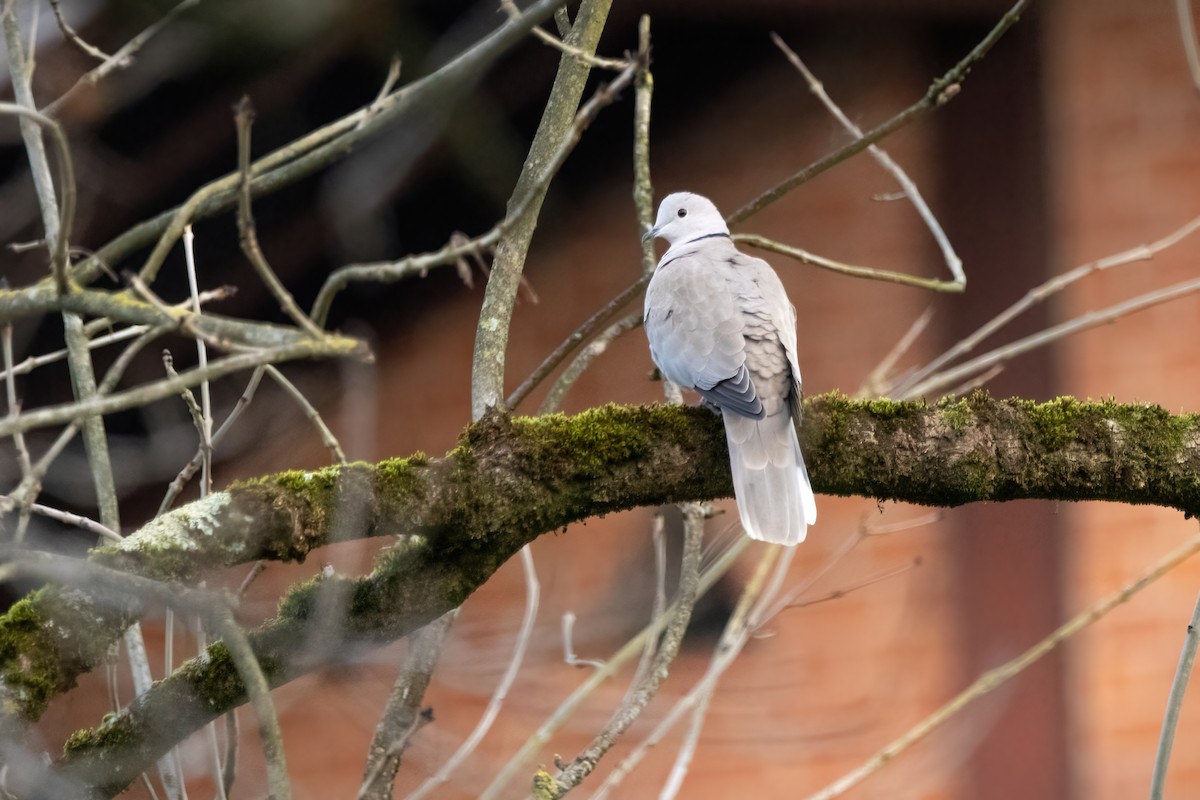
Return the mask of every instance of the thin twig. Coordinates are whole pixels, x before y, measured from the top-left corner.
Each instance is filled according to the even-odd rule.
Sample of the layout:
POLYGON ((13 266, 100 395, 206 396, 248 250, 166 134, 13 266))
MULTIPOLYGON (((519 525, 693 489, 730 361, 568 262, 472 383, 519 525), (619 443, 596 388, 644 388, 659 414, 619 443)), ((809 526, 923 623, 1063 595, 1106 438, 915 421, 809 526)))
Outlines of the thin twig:
POLYGON ((422 725, 422 720, 431 718, 431 712, 422 712, 423 698, 450 629, 457 615, 456 610, 447 613, 408 636, 408 648, 403 665, 398 674, 378 724, 369 750, 362 783, 358 793, 359 800, 391 800, 394 793, 394 779, 400 765, 400 759, 411 738, 422 725))
POLYGON ((399 54, 394 54, 389 63, 389 68, 373 103, 367 109, 366 113, 358 126, 360 128, 380 109, 400 78, 402 62, 399 54))
POLYGON ((183 11, 198 4, 200 0, 183 0, 133 38, 110 57, 82 76, 63 94, 45 106, 44 112, 49 115, 53 115, 80 90, 87 86, 93 86, 113 71, 126 68, 134 62, 133 57, 147 41, 161 30, 183 11))
POLYGON ((1200 536, 1195 536, 1179 548, 1171 552, 1135 581, 1124 588, 1104 598, 1090 608, 1072 618, 1035 645, 1017 657, 980 675, 969 687, 879 751, 858 767, 809 797, 808 800, 829 800, 839 797, 934 731, 968 704, 998 687, 1019 674, 1053 650, 1064 641, 1103 617, 1200 550, 1200 536))
MULTIPOLYGON (((203 478, 200 489, 200 497, 206 497, 210 488, 212 446, 206 431, 206 413, 189 388, 184 388, 179 393, 188 410, 198 434, 203 478)), ((175 670, 174 647, 175 614, 173 609, 167 609, 165 615, 164 674, 170 674, 175 670)), ((173 358, 169 350, 164 349, 162 356, 164 370, 170 378, 177 378, 178 374, 173 365, 173 358)), ((158 763, 178 764, 179 747, 173 747, 158 763)), ((219 762, 219 755, 215 748, 215 734, 212 721, 206 726, 210 741, 214 743, 212 758, 219 762)), ((206 637, 203 630, 197 630, 198 650, 203 653, 206 644, 206 637)), ((171 798, 178 797, 179 793, 175 788, 168 786, 166 791, 171 798)), ((189 274, 194 276, 194 270, 190 268, 192 260, 189 256, 189 274)), ((214 781, 219 781, 220 771, 214 772, 214 781)), ((185 236, 185 242, 190 242, 190 229, 185 236)), ((203 342, 197 339, 197 346, 203 349, 203 342)))
MULTIPOLYGON (((625 68, 628 64, 628 60, 601 57, 568 44, 562 39, 556 37, 536 25, 530 32, 541 41, 569 57, 579 60, 591 67, 597 67, 617 71, 625 68)), ((520 11, 512 0, 500 0, 501 7, 512 20, 520 17, 520 11)))
MULTIPOLYGON (((34 464, 31 476, 23 481, 9 496, 23 503, 28 496, 35 495, 39 490, 41 480, 56 459, 79 431, 82 423, 78 420, 74 420, 59 435, 54 442, 34 464)), ((163 328, 149 330, 127 346, 109 368, 97 389, 97 396, 104 396, 112 391, 132 361, 143 348, 165 332, 163 328)))
MULTIPOLYGON (((11 103, 0 102, 0 114, 18 115, 27 150, 32 146, 38 155, 30 154, 31 166, 42 207, 44 228, 48 242, 53 242, 50 263, 56 288, 60 294, 66 292, 69 286, 68 268, 69 256, 69 238, 73 227, 76 201, 76 184, 73 163, 64 131, 57 122, 34 109, 11 103), (60 173, 59 206, 54 206, 55 196, 48 163, 45 159, 44 147, 36 126, 41 126, 50 132, 60 173), (48 210, 53 215, 46 217, 48 210)), ((10 50, 10 61, 14 57, 10 50)))
MULTIPOLYGON (((14 417, 20 413, 20 403, 17 396, 13 366, 12 324, 5 324, 1 332, 7 408, 7 416, 14 417)), ((32 462, 23 434, 16 434, 13 438, 14 447, 21 476, 22 482, 31 481, 33 474, 32 462)), ((13 540, 19 544, 23 539, 28 526, 33 498, 33 493, 27 493, 21 504, 20 516, 13 540)))
MULTIPOLYGON (((227 284, 210 290, 202 291, 199 296, 201 308, 215 301, 222 301, 230 298, 237 294, 237 286, 227 284)), ((108 331, 112 332, 114 325, 121 322, 104 316, 98 316, 85 325, 85 331, 89 337, 98 335, 101 331, 108 331)), ((176 303, 170 308, 185 312, 195 308, 194 299, 190 298, 176 303)))
POLYGON ((950 348, 923 367, 892 386, 890 393, 909 396, 912 388, 938 369, 972 350, 980 343, 1030 308, 1078 281, 1093 274, 1120 266, 1153 259, 1155 255, 1172 247, 1200 229, 1200 217, 1196 217, 1160 239, 1082 265, 1054 277, 1030 290, 1021 298, 969 335, 959 340, 950 348))
MULTIPOLYGON (((203 411, 193 392, 188 388, 184 388, 179 394, 184 403, 195 426, 203 439, 203 411)), ((168 348, 162 351, 162 361, 165 373, 172 379, 178 378, 178 373, 174 367, 173 356, 168 348)), ((202 441, 201 448, 202 452, 208 453, 209 449, 202 441)), ((202 497, 208 493, 203 485, 200 491, 202 497)))
POLYGON ((922 98, 906 109, 862 136, 806 167, 760 195, 728 216, 727 221, 730 225, 743 221, 779 199, 795 188, 906 126, 926 113, 940 107, 957 95, 971 69, 1018 20, 1032 0, 1018 0, 985 37, 961 60, 942 76, 933 81, 922 98))
MULTIPOLYGON (((937 243, 947 267, 953 277, 953 283, 965 289, 966 277, 961 260, 953 248, 942 227, 925 201, 918 188, 901 167, 879 145, 871 144, 867 149, 879 165, 893 177, 900 186, 904 194, 914 207, 937 243)), ((805 78, 810 90, 849 133, 856 138, 862 139, 863 133, 859 127, 851 121, 825 91, 823 86, 793 50, 787 46, 779 36, 772 32, 771 39, 785 56, 805 78)))
POLYGON ((465 760, 472 754, 492 726, 511 687, 518 675, 526 650, 531 639, 540 597, 540 588, 530 546, 526 545, 521 551, 521 556, 526 593, 524 613, 512 657, 483 714, 469 736, 435 774, 425 781, 416 791, 409 795, 408 800, 417 800, 426 796, 448 780, 465 760))
POLYGON ((614 340, 642 325, 643 320, 641 311, 636 311, 612 324, 592 340, 563 371, 548 392, 539 409, 539 414, 550 413, 559 409, 567 393, 595 358, 603 354, 614 340))
POLYGON ((60 0, 50 0, 50 4, 56 19, 59 28, 65 38, 77 47, 84 53, 103 62, 112 57, 84 40, 65 19, 60 6, 60 0))
POLYGON ((1163 800, 1170 756, 1185 694, 1200 643, 1200 597, 1199 595, 1188 625, 1175 676, 1171 685, 1156 753, 1152 777, 1150 795, 1151 800, 1163 800))
POLYGON ((1176 10, 1189 72, 1194 87, 1200 92, 1200 46, 1197 41, 1197 35, 1191 7, 1192 0, 1176 0, 1176 10))
POLYGON ((236 708, 225 714, 226 726, 226 745, 224 762, 222 766, 221 782, 223 791, 227 795, 231 794, 233 785, 237 775, 238 757, 238 749, 240 741, 240 731, 236 708))
POLYGON ((809 590, 847 557, 867 536, 867 527, 865 521, 855 532, 845 538, 831 556, 829 556, 819 568, 805 575, 804 579, 785 594, 772 593, 767 599, 768 606, 760 610, 757 616, 756 628, 761 627, 773 619, 799 597, 809 590))
POLYGON ((278 348, 242 352, 213 361, 205 369, 195 368, 179 374, 179 378, 158 381, 121 392, 92 398, 78 402, 61 404, 23 413, 20 417, 11 420, 0 418, 0 437, 9 436, 17 432, 62 424, 145 405, 175 395, 183 388, 197 385, 206 380, 214 380, 223 376, 269 363, 279 363, 295 359, 334 355, 327 339, 319 341, 309 339, 278 348))
MULTIPOLYGON (((594 691, 642 651, 648 638, 658 637, 675 612, 676 601, 661 615, 628 641, 610 658, 588 676, 529 737, 479 796, 481 800, 498 800, 506 786, 515 778, 594 691)), ((698 596, 702 596, 729 571, 750 543, 749 537, 738 536, 724 553, 703 571, 699 584, 698 596)))
POLYGON ((31 503, 30 510, 40 515, 84 530, 106 539, 111 542, 120 542, 123 538, 120 534, 97 521, 83 516, 51 507, 38 503, 31 503))
POLYGON ((884 395, 884 385, 899 359, 909 351, 915 341, 924 332, 933 316, 933 308, 929 307, 917 317, 896 344, 870 372, 857 393, 858 398, 878 397, 884 395))
POLYGON ((238 146, 238 169, 240 177, 240 185, 237 224, 241 249, 257 273, 260 279, 277 301, 284 313, 300 327, 314 337, 321 337, 324 333, 303 311, 268 263, 259 243, 252 211, 251 178, 251 131, 254 119, 254 112, 248 96, 243 96, 235 107, 235 118, 238 146))
POLYGON ((641 295, 649 281, 650 274, 643 274, 584 322, 555 348, 506 400, 506 407, 514 410, 542 382, 550 375, 559 364, 597 331, 605 325, 631 301, 641 295))
MULTIPOLYGON (((248 406, 253 399, 265 370, 265 366, 260 366, 255 370, 235 405, 220 427, 212 434, 212 446, 217 446, 248 406)), ((169 486, 156 515, 159 516, 169 509, 190 479, 200 470, 204 456, 204 449, 198 447, 192 459, 177 475, 169 486)))
POLYGON ((561 618, 561 634, 563 645, 563 660, 568 666, 577 667, 587 667, 602 668, 606 665, 602 660, 581 658, 575 653, 573 633, 575 624, 578 616, 572 611, 566 611, 561 618))
POLYGON ((804 608, 842 598, 857 591, 861 590, 911 571, 919 567, 922 563, 920 557, 916 557, 910 563, 883 570, 858 580, 851 584, 830 591, 818 597, 801 600, 797 599, 787 604, 787 608, 804 608))
MULTIPOLYGON (((507 22, 436 71, 392 93, 380 107, 364 107, 298 139, 257 160, 251 167, 254 178, 252 189, 256 195, 273 191, 301 179, 347 155, 361 142, 384 127, 424 108, 431 99, 475 79, 493 61, 521 40, 528 29, 550 16, 565 0, 536 0, 517 21, 507 22), (367 124, 359 126, 365 116, 371 117, 367 124)), ((100 275, 102 263, 114 264, 159 238, 159 246, 166 251, 181 232, 183 223, 215 214, 236 205, 239 176, 235 171, 204 186, 184 206, 170 210, 131 228, 104 246, 75 269, 74 276, 80 283, 87 284, 100 275)))
POLYGON ((924 278, 910 274, 863 266, 849 264, 826 258, 801 248, 786 244, 755 234, 738 233, 731 236, 735 241, 744 243, 754 247, 788 256, 801 262, 849 276, 901 284, 941 292, 962 292, 965 287, 962 283, 934 278, 924 278))
MULTIPOLYGON (((140 324, 126 327, 103 335, 88 339, 87 346, 89 350, 94 350, 142 335, 150 329, 150 325, 140 324)), ((68 349, 64 348, 46 353, 31 355, 11 367, 12 375, 27 374, 40 367, 63 360, 68 356, 68 349)), ((200 298, 202 303, 225 299, 233 294, 232 287, 227 286, 201 293, 200 298)), ((111 320, 99 319, 84 324, 84 333, 90 337, 98 331, 111 327, 111 320)), ((183 308, 191 305, 193 301, 189 300, 174 306, 174 308, 183 308)), ((6 369, 0 373, 0 378, 7 380, 10 371, 6 369)))
MULTIPOLYGON (((212 491, 212 458, 213 454, 212 435, 212 414, 210 384, 209 380, 201 380, 200 385, 201 396, 200 409, 200 417, 197 423, 200 448, 203 453, 201 474, 200 497, 205 497, 212 491)), ((194 235, 189 224, 184 230, 183 237, 185 260, 190 296, 192 300, 192 310, 198 317, 202 312, 200 301, 194 250, 194 235)), ((195 341, 197 351, 198 369, 205 370, 208 366, 208 358, 207 347, 203 338, 197 337, 195 341)))
MULTIPOLYGON (((250 348, 271 348, 301 341, 311 341, 313 337, 293 327, 210 314, 196 315, 189 307, 179 308, 159 299, 151 303, 148 285, 135 275, 130 278, 130 289, 116 292, 93 289, 76 289, 65 295, 58 295, 50 286, 39 284, 18 289, 0 289, 0 322, 10 321, 69 310, 82 316, 106 317, 111 321, 102 327, 115 323, 162 325, 168 322, 189 337, 203 336, 223 349, 250 348)), ((369 359, 371 355, 363 343, 338 334, 327 334, 322 337, 324 343, 351 356, 369 359)))
POLYGON ((269 795, 273 800, 290 800, 291 792, 281 731, 270 693, 270 686, 244 632, 234 619, 227 605, 218 609, 216 616, 216 627, 229 651, 250 701, 258 726, 258 732, 267 766, 269 795))
POLYGON ((570 764, 560 770, 547 788, 549 797, 561 797, 578 785, 595 769, 599 761, 638 717, 655 694, 664 679, 682 641, 698 593, 701 552, 703 543, 703 509, 692 504, 685 504, 684 521, 684 551, 675 606, 650 669, 642 681, 616 711, 604 728, 570 764))
MULTIPOLYGON (((655 591, 650 618, 652 622, 664 613, 667 601, 666 588, 666 541, 663 511, 661 509, 655 514, 652 531, 652 541, 655 557, 655 591)), ((629 691, 641 683, 652 663, 657 644, 656 637, 648 637, 630 683, 629 691)))
POLYGON ((1200 291, 1200 279, 1193 279, 1162 289, 1149 292, 1096 311, 1088 312, 1067 321, 994 349, 972 360, 932 375, 914 386, 903 388, 903 395, 910 397, 929 396, 965 379, 1010 360, 1016 356, 1067 336, 1109 323, 1123 316, 1200 291))
POLYGON ((347 458, 339 442, 314 406, 294 384, 282 374, 280 370, 272 365, 267 365, 265 369, 267 373, 300 406, 305 416, 317 430, 325 446, 329 451, 334 462, 340 464, 347 464, 347 458))
POLYGON ((222 753, 217 737, 215 720, 206 725, 206 742, 211 758, 211 773, 216 790, 215 800, 228 800, 228 793, 223 778, 225 771, 221 757, 222 753))
POLYGON ((637 75, 639 65, 635 63, 623 70, 610 84, 599 87, 589 101, 581 107, 573 119, 570 128, 525 193, 514 197, 504 218, 484 234, 464 241, 459 234, 452 235, 447 244, 438 250, 393 261, 349 265, 334 271, 326 280, 315 299, 310 316, 318 326, 325 326, 332 303, 336 295, 352 283, 367 281, 389 283, 424 274, 431 268, 458 263, 460 259, 489 251, 501 243, 524 218, 566 160, 586 129, 605 106, 612 104, 637 75))
MULTIPOLYGON (((749 637, 753 609, 759 606, 760 599, 770 594, 767 577, 771 575, 780 552, 795 553, 776 546, 770 546, 764 549, 753 574, 743 589, 734 610, 726 624, 705 674, 688 693, 678 700, 644 740, 615 767, 591 800, 599 800, 607 796, 642 760, 651 748, 656 747, 689 709, 693 711, 693 722, 673 766, 667 782, 660 794, 660 799, 675 797, 688 770, 692 754, 698 742, 707 707, 719 678, 733 662, 749 637)), ((773 570, 778 578, 781 571, 773 570)))

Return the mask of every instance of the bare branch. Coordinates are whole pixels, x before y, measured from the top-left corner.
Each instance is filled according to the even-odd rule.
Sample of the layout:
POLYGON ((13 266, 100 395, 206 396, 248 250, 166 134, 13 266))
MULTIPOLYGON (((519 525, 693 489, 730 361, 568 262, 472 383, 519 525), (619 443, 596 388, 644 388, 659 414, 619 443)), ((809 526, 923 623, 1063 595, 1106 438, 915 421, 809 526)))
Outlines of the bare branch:
POLYGON ((50 4, 56 19, 59 28, 65 38, 86 54, 102 62, 113 58, 106 54, 98 48, 86 42, 65 19, 60 6, 60 0, 50 0, 50 4))
POLYGON ((539 413, 550 413, 559 409, 567 393, 577 380, 591 364, 593 360, 603 354, 611 343, 628 332, 638 328, 643 324, 642 311, 632 313, 612 324, 592 340, 571 362, 551 387, 539 409, 539 413))
POLYGON ((1200 536, 1195 536, 1185 544, 1168 554, 1133 583, 1106 597, 1088 609, 1072 618, 1021 655, 980 675, 970 686, 901 736, 887 745, 861 765, 821 790, 809 796, 808 800, 829 800, 839 797, 934 731, 968 704, 1005 683, 1052 651, 1064 641, 1103 617, 1200 550, 1200 536))
POLYGON ((297 387, 277 368, 268 364, 265 368, 268 375, 299 405, 305 416, 316 429, 321 438, 322 442, 329 451, 334 462, 340 464, 347 463, 346 455, 337 439, 324 421, 319 412, 297 387))
POLYGON ((435 774, 429 778, 415 791, 408 796, 407 800, 418 800, 428 795, 448 780, 465 760, 474 752, 492 726, 509 691, 518 676, 526 650, 531 639, 540 597, 540 588, 530 547, 526 545, 520 551, 525 582, 525 608, 512 657, 483 714, 471 733, 435 774))
POLYGON ((34 180, 42 206, 44 227, 48 242, 54 243, 50 255, 50 263, 55 285, 60 294, 68 288, 69 237, 73 226, 76 197, 76 186, 73 163, 63 130, 57 122, 31 108, 0 101, 0 114, 11 114, 20 117, 22 131, 30 157, 34 180), (36 126, 45 127, 51 134, 60 171, 59 206, 55 207, 55 195, 42 141, 36 126))
POLYGON ((950 101, 958 94, 970 70, 1018 20, 1032 0, 1018 0, 983 40, 952 68, 939 78, 933 81, 923 97, 911 106, 857 139, 803 169, 735 211, 726 218, 730 225, 743 221, 779 199, 795 188, 906 126, 918 118, 950 101))
MULTIPOLYGON (((628 65, 628 61, 620 59, 613 59, 596 56, 593 52, 588 52, 578 47, 573 46, 564 41, 569 32, 569 28, 562 35, 564 39, 557 38, 539 27, 534 27, 531 31, 539 40, 564 54, 580 60, 590 67, 597 67, 616 71, 623 69, 628 65)), ((500 0, 500 6, 511 19, 519 18, 520 12, 512 0, 500 0)))
POLYGON ((268 263, 259 243, 252 211, 250 151, 250 142, 254 113, 248 97, 243 96, 236 106, 235 120, 238 140, 238 166, 240 178, 240 186, 237 219, 240 246, 262 281, 287 315, 303 330, 315 337, 322 335, 322 331, 300 308, 268 263))
POLYGON ((1200 46, 1197 41, 1197 33, 1191 7, 1192 0, 1176 0, 1176 9, 1184 50, 1192 83, 1195 88, 1200 92, 1200 46))
MULTIPOLYGON (((613 86, 602 88, 592 100, 576 113, 591 67, 579 59, 565 54, 562 58, 542 117, 508 205, 507 218, 513 221, 498 241, 477 326, 471 374, 472 400, 472 419, 479 420, 491 408, 501 408, 504 399, 505 367, 510 322, 527 255, 544 197, 551 180, 596 112, 615 98, 613 86)), ((566 44, 590 54, 594 53, 607 18, 611 0, 583 0, 571 30, 566 44)), ((614 87, 623 77, 626 83, 632 78, 637 65, 631 65, 613 83, 614 87)))
MULTIPOLYGON (((311 315, 318 325, 325 326, 334 296, 351 283, 370 281, 388 283, 427 273, 430 268, 458 263, 464 257, 475 257, 497 246, 524 217, 526 211, 540 195, 535 191, 527 194, 492 229, 472 239, 464 240, 461 234, 454 234, 443 248, 429 253, 408 256, 397 261, 350 265, 337 270, 329 276, 317 295, 311 315)), ((633 80, 637 67, 632 65, 615 78, 612 83, 601 87, 576 115, 570 133, 539 176, 535 189, 543 190, 557 173, 585 130, 602 108, 614 102, 620 93, 633 80)))
POLYGON ((233 373, 262 365, 304 358, 325 357, 350 354, 358 346, 353 340, 327 341, 302 341, 271 349, 255 350, 228 356, 213 362, 203 369, 195 368, 181 374, 176 378, 155 382, 117 393, 94 397, 74 403, 66 403, 24 413, 17 418, 0 420, 0 437, 32 429, 68 423, 144 405, 166 398, 186 388, 233 373))
POLYGON ((912 374, 895 383, 887 392, 898 396, 911 396, 914 388, 932 374, 958 357, 970 352, 979 344, 1030 308, 1085 277, 1111 268, 1151 259, 1159 253, 1172 247, 1200 229, 1200 217, 1196 217, 1157 241, 1138 246, 1082 265, 1051 279, 1027 292, 1023 297, 969 335, 959 340, 949 349, 912 374))
POLYGON ((1155 759, 1150 792, 1150 800, 1163 800, 1168 766, 1184 697, 1200 643, 1200 596, 1198 596, 1186 633, 1175 676, 1172 682, 1166 707, 1155 759))
POLYGON ((548 782, 543 777, 544 773, 535 778, 535 783, 545 788, 545 796, 553 798, 561 797, 574 788, 594 771, 599 761, 640 715, 667 676, 669 666, 678 652, 698 594, 701 556, 703 540, 703 510, 693 504, 684 511, 684 551, 677 594, 662 639, 651 666, 641 681, 616 711, 605 727, 577 757, 548 782))
POLYGON ((797 247, 781 243, 756 234, 737 233, 731 237, 736 241, 793 258, 801 262, 849 276, 902 284, 939 292, 963 292, 965 284, 933 278, 924 278, 905 273, 849 264, 826 258, 797 247))
MULTIPOLYGON (((251 165, 253 197, 273 192, 345 157, 359 144, 385 127, 425 108, 426 104, 450 89, 465 87, 477 80, 492 62, 521 41, 530 28, 548 18, 565 0, 538 0, 527 8, 519 20, 508 22, 435 72, 408 85, 385 98, 383 102, 367 106, 319 129, 257 160, 251 165)), ((132 228, 111 241, 75 268, 74 276, 81 284, 89 283, 97 277, 103 264, 117 264, 129 254, 159 239, 157 250, 167 251, 180 234, 184 223, 211 216, 233 207, 237 201, 240 176, 235 171, 203 187, 183 206, 163 213, 132 228)), ((157 268, 152 260, 145 267, 157 268)))
MULTIPOLYGON (((634 169, 634 181, 633 194, 640 233, 648 230, 654 222, 653 190, 649 164, 651 108, 654 84, 648 56, 651 47, 649 15, 643 15, 639 21, 639 52, 642 56, 641 65, 635 87, 633 163, 634 169)), ((654 271, 657 261, 653 241, 642 242, 641 252, 643 273, 648 275, 654 271)))
POLYGON ((431 717, 431 711, 422 711, 421 706, 426 689, 442 650, 445 638, 458 611, 451 611, 409 636, 409 649, 403 666, 395 682, 375 733, 368 755, 364 779, 358 793, 359 800, 391 800, 394 794, 394 779, 400 765, 400 758, 413 734, 431 717))
POLYGON ((1097 311, 1092 311, 997 348, 962 364, 934 374, 915 385, 903 388, 905 396, 914 397, 935 395, 946 387, 1002 364, 1021 354, 1043 346, 1055 340, 1111 322, 1123 316, 1183 297, 1200 291, 1200 279, 1193 279, 1162 289, 1146 293, 1097 311))
MULTIPOLYGON (((929 208, 918 188, 899 165, 883 150, 872 143, 867 149, 876 160, 900 185, 903 196, 910 201, 933 236, 953 277, 953 285, 965 289, 966 279, 961 262, 944 231, 929 208)), ((811 91, 850 134, 858 139, 864 138, 861 129, 847 117, 828 95, 821 84, 794 51, 789 48, 777 34, 771 33, 772 40, 804 77, 811 91)))
POLYGON ((53 114, 79 90, 86 86, 94 86, 111 72, 128 67, 134 63, 134 56, 146 43, 184 11, 199 4, 200 0, 183 0, 134 37, 104 62, 84 75, 61 96, 46 106, 46 113, 53 114))

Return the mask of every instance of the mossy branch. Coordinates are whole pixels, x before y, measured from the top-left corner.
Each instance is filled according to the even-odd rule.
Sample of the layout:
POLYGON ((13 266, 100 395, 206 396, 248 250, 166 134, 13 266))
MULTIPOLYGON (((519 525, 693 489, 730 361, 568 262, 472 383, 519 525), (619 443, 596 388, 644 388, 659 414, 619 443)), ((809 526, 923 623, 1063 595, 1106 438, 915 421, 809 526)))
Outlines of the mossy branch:
MULTIPOLYGON (((261 559, 302 560, 314 547, 355 537, 404 534, 398 545, 385 552, 367 577, 313 580, 292 589, 275 618, 249 636, 270 685, 277 686, 323 663, 312 651, 307 623, 317 614, 317 595, 332 586, 347 599, 342 641, 321 642, 334 653, 353 643, 372 646, 404 635, 459 605, 525 543, 581 519, 637 506, 710 499, 731 493, 720 419, 697 408, 607 406, 569 417, 512 418, 494 413, 467 429, 456 448, 440 460, 422 456, 278 474, 239 484, 157 519, 122 543, 93 550, 96 563, 161 580, 190 583, 207 570, 261 559)), ((1101 500, 1166 506, 1191 514, 1200 511, 1200 416, 1171 414, 1158 406, 1107 402, 999 400, 980 392, 967 399, 939 402, 853 401, 835 393, 807 400, 803 440, 816 491, 940 506, 1013 499, 1101 500)), ((31 595, 0 619, 0 733, 11 735, 40 714, 51 697, 71 687, 77 674, 96 665, 124 626, 140 611, 133 602, 115 610, 80 598, 80 592, 49 587, 31 595)), ((61 769, 87 783, 117 790, 187 731, 246 700, 237 672, 219 644, 160 683, 125 714, 72 740, 61 769)))

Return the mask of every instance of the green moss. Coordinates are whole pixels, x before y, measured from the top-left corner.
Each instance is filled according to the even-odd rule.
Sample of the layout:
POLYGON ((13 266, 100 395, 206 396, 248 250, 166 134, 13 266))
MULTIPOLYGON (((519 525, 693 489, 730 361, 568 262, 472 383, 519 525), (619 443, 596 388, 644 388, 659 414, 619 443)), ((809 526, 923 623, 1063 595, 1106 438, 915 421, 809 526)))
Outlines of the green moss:
POLYGON ((1040 404, 1029 402, 1022 403, 1040 443, 1048 450, 1060 449, 1077 438, 1080 424, 1093 416, 1094 409, 1072 397, 1059 397, 1054 400, 1040 404))
POLYGON ((546 770, 538 770, 533 777, 531 789, 531 797, 535 800, 552 800, 560 796, 553 778, 546 770))
POLYGON ((321 505, 330 498, 335 488, 345 466, 363 465, 362 461, 351 465, 335 465, 313 470, 289 470, 235 484, 230 488, 255 489, 273 493, 282 492, 294 497, 310 498, 313 504, 321 505))
POLYGON ((293 584, 282 597, 279 603, 278 612, 278 617, 300 620, 305 620, 310 616, 323 578, 319 575, 293 584))
POLYGON ((521 436, 529 454, 540 468, 561 469, 568 465, 575 471, 594 477, 604 474, 610 465, 646 454, 652 446, 648 425, 640 415, 610 404, 569 417, 561 414, 514 418, 512 422, 514 428, 521 436))
POLYGON ((866 401, 865 406, 868 412, 875 417, 882 420, 900 420, 905 421, 913 419, 920 415, 925 407, 924 401, 899 401, 883 398, 866 401))
MULTIPOLYGON (((814 399, 810 399, 805 405, 818 404, 822 419, 823 439, 832 444, 841 441, 848 433, 848 420, 857 403, 839 391, 833 391, 814 399)), ((810 425, 802 425, 801 433, 815 429, 810 425)))
POLYGON ((120 751, 131 744, 138 744, 140 740, 140 732, 127 714, 106 714, 100 725, 94 728, 77 730, 69 736, 64 744, 64 755, 70 755, 95 749, 120 751))
POLYGON ((46 595, 45 590, 40 590, 16 602, 0 620, 0 662, 6 665, 5 673, 0 677, 5 687, 5 706, 2 711, 7 715, 20 715, 32 720, 39 717, 49 700, 63 690, 58 655, 58 644, 51 627, 46 625, 40 602, 46 595))
POLYGON ((402 506, 409 506, 425 498, 426 483, 423 478, 430 462, 429 458, 423 453, 419 452, 407 458, 394 458, 385 460, 376 466, 374 470, 373 502, 378 505, 380 517, 394 518, 402 506))
POLYGON ((953 398, 947 397, 938 401, 937 407, 946 423, 954 433, 961 433, 969 427, 974 419, 970 404, 967 400, 960 398, 953 398))
POLYGON ((1131 405, 1118 405, 1110 399, 1102 404, 1105 414, 1128 428, 1137 427, 1142 431, 1142 445, 1154 453, 1162 455, 1179 453, 1186 447, 1190 436, 1200 427, 1200 416, 1193 414, 1173 415, 1161 406, 1151 404, 1131 405))

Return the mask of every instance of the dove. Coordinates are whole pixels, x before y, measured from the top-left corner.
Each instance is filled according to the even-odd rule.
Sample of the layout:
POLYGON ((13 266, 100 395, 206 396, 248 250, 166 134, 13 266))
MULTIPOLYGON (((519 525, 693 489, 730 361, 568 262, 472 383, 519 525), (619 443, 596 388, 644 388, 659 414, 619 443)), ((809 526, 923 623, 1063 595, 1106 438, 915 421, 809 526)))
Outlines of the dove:
POLYGON ((658 263, 645 294, 644 322, 652 358, 664 376, 681 387, 698 391, 704 405, 722 414, 729 452, 732 481, 742 527, 751 538, 789 546, 804 541, 808 526, 816 522, 816 505, 797 435, 801 414, 801 378, 796 356, 796 314, 777 275, 765 261, 742 253, 735 246, 722 216, 710 199, 681 191, 662 199, 654 226, 644 233, 643 242, 662 237, 670 245, 658 263))

